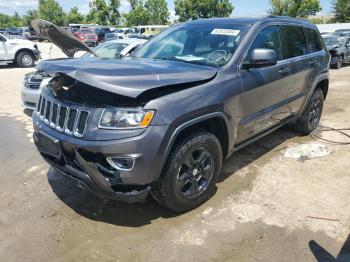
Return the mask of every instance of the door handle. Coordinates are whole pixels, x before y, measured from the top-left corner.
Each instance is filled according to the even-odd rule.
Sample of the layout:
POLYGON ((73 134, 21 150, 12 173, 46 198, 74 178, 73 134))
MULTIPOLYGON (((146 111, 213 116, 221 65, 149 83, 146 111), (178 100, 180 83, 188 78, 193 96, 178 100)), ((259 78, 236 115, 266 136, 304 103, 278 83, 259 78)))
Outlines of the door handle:
POLYGON ((278 71, 281 75, 287 74, 291 71, 290 70, 289 68, 283 68, 278 71))

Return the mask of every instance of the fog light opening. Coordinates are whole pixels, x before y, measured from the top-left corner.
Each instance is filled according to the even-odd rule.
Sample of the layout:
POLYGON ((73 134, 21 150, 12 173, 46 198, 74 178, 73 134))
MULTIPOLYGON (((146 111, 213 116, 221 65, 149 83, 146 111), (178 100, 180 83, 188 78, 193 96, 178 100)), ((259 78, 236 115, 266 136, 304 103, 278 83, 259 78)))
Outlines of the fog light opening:
POLYGON ((108 163, 114 168, 118 170, 131 170, 133 167, 134 163, 134 159, 125 157, 108 157, 107 160, 108 163))

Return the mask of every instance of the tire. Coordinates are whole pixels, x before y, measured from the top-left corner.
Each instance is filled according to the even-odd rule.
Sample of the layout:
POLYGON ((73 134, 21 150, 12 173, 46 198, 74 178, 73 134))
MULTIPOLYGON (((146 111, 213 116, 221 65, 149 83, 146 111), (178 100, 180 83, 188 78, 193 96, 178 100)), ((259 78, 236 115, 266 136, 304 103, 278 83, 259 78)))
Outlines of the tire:
POLYGON ((324 98, 322 90, 318 87, 314 92, 305 110, 300 119, 298 119, 296 123, 294 125, 294 130, 304 135, 308 135, 317 128, 318 125, 321 118, 322 113, 323 109, 324 98))
POLYGON ((16 63, 19 67, 24 68, 33 67, 35 64, 35 59, 33 55, 29 52, 25 51, 22 51, 18 53, 16 57, 16 63))
POLYGON ((343 65, 344 60, 343 56, 339 56, 337 59, 337 62, 335 66, 336 69, 341 69, 343 65))
POLYGON ((221 171, 223 158, 221 146, 220 142, 213 134, 205 132, 196 132, 183 140, 175 149, 169 157, 163 170, 159 183, 151 192, 153 197, 161 204, 175 212, 184 212, 196 208, 208 200, 213 194, 215 190, 215 185, 218 177, 221 171))

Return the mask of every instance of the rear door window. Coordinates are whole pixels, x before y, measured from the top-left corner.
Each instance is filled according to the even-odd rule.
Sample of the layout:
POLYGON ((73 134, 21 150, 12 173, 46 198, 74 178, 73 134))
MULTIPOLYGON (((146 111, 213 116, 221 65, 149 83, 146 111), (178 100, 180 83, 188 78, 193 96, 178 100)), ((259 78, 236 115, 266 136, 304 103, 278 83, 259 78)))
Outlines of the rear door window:
POLYGON ((301 56, 307 54, 307 50, 306 41, 302 28, 297 26, 282 26, 282 30, 284 38, 284 58, 286 59, 301 56))
POLYGON ((321 41, 317 32, 314 30, 306 28, 304 28, 305 33, 307 40, 307 45, 308 53, 312 53, 317 52, 322 50, 323 48, 321 41))

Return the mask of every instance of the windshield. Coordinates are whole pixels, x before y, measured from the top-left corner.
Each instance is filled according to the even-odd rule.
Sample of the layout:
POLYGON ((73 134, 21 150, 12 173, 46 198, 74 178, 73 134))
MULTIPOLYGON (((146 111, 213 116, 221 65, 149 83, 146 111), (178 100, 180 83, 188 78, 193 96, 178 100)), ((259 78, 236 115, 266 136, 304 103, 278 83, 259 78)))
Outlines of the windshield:
POLYGON ((345 38, 328 37, 323 39, 325 40, 324 41, 327 46, 332 46, 339 45, 341 46, 345 44, 346 40, 345 38))
MULTIPOLYGON (((128 46, 128 44, 124 43, 106 43, 98 45, 96 48, 93 49, 99 58, 116 58, 122 51, 122 50, 128 46)), ((90 58, 94 57, 94 55, 90 53, 88 53, 83 56, 84 57, 90 58)))
POLYGON ((189 24, 174 26, 169 29, 164 31, 155 37, 134 53, 133 57, 142 58, 147 58, 167 60, 173 60, 215 67, 223 66, 228 62, 236 50, 243 35, 247 32, 248 28, 247 26, 237 25, 208 25, 204 24, 200 25, 193 24, 187 25, 189 24))

